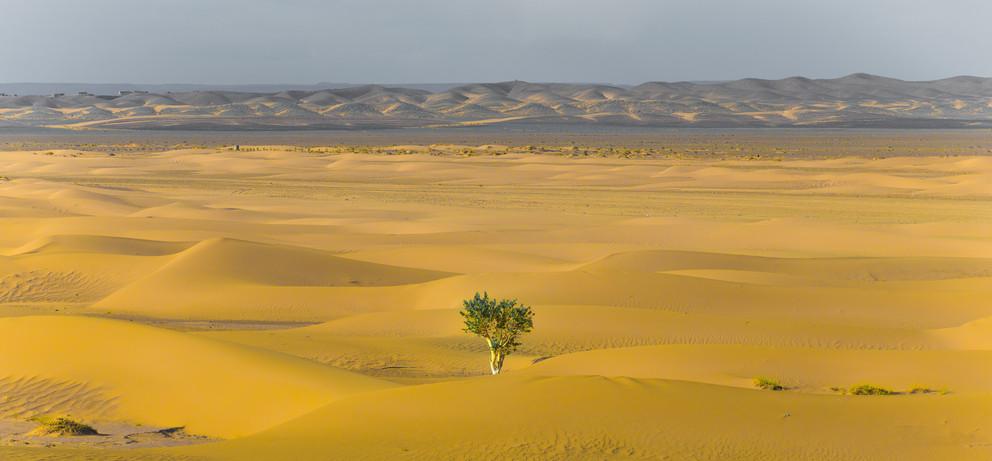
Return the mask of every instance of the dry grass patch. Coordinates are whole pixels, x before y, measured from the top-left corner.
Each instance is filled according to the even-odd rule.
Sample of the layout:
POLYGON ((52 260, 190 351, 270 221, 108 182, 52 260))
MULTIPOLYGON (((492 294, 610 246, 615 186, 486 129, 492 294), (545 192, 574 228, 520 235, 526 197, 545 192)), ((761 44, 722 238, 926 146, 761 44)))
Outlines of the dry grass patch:
POLYGON ((894 395, 899 393, 895 391, 871 384, 860 384, 848 389, 847 393, 854 395, 894 395))
POLYGON ((72 419, 68 417, 38 417, 33 420, 41 424, 31 432, 32 435, 51 436, 83 436, 100 435, 96 429, 86 424, 72 419))
POLYGON ((787 389, 781 383, 774 379, 766 377, 755 377, 753 381, 754 386, 761 389, 766 390, 777 391, 781 391, 787 389))

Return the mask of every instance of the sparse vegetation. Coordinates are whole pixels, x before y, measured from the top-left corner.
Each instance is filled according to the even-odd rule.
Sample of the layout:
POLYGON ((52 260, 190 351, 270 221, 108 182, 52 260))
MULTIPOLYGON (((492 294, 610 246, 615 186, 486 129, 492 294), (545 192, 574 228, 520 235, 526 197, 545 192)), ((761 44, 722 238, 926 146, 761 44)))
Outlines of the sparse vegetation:
POLYGON ((41 417, 33 419, 41 425, 33 431, 33 434, 51 436, 80 436, 99 435, 98 431, 91 426, 69 418, 70 417, 41 417))
POLYGON ((530 331, 533 327, 533 312, 530 307, 519 303, 514 299, 500 299, 490 298, 487 293, 480 294, 476 293, 473 298, 462 301, 464 308, 460 312, 465 324, 464 331, 477 335, 485 339, 490 349, 490 368, 493 375, 500 374, 505 357, 514 351, 520 344, 518 340, 519 336, 530 331))
POLYGON ((923 386, 915 386, 908 391, 909 394, 938 394, 945 395, 951 392, 947 389, 935 389, 923 386))
POLYGON ((753 381, 755 387, 765 390, 777 391, 781 391, 787 389, 779 382, 771 378, 765 377, 756 377, 753 381))
POLYGON ((893 390, 870 384, 860 384, 849 389, 840 387, 831 387, 830 390, 841 394, 862 395, 896 395, 905 393, 908 394, 933 394, 938 393, 944 396, 950 392, 946 389, 934 389, 923 386, 915 386, 904 392, 893 390))
POLYGON ((885 388, 869 384, 860 384, 848 389, 847 393, 854 395, 894 395, 898 392, 885 388))

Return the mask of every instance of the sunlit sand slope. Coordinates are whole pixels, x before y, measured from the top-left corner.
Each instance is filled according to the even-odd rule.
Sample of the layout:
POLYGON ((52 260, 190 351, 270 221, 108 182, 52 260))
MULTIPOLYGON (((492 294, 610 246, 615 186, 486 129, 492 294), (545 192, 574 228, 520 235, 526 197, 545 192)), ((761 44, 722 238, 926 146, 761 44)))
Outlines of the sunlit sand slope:
POLYGON ((217 445, 186 448, 179 451, 219 459, 272 459, 290 451, 296 459, 666 459, 724 460, 729 459, 811 460, 928 459, 980 460, 991 455, 985 428, 990 394, 973 395, 869 397, 766 392, 683 382, 590 376, 524 378, 507 376, 499 379, 483 379, 405 388, 346 399, 256 436, 217 445))
POLYGON ((217 437, 237 437, 259 431, 300 415, 331 401, 355 393, 385 388, 389 385, 375 379, 318 365, 275 353, 240 347, 128 322, 90 318, 45 316, 0 319, 0 348, 3 352, 0 374, 3 378, 5 397, 0 407, 6 416, 29 417, 50 413, 66 413, 89 420, 122 420, 158 426, 185 426, 189 432, 217 437))
POLYGON ((347 259, 311 249, 262 244, 230 239, 212 239, 200 243, 177 255, 162 267, 96 303, 94 308, 146 316, 180 318, 245 319, 290 320, 335 317, 356 308, 339 299, 357 291, 357 287, 393 286, 406 285, 443 277, 449 274, 425 270, 403 268, 347 259))
POLYGON ((985 370, 992 359, 992 350, 848 350, 837 348, 809 348, 761 347, 734 345, 667 345, 597 350, 564 355, 547 359, 525 370, 526 374, 549 375, 592 375, 674 379, 752 388, 756 377, 775 379, 789 390, 818 393, 836 393, 837 388, 845 389, 863 383, 870 383, 894 390, 908 392, 915 388, 939 392, 953 389, 955 393, 989 393, 992 389, 992 375, 985 370))

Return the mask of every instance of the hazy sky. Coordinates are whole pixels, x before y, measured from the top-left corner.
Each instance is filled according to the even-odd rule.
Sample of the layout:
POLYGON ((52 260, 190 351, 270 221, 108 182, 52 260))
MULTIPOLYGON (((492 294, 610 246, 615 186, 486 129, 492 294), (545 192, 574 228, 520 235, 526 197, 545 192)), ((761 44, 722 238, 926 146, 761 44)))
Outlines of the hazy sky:
POLYGON ((779 78, 790 76, 835 77, 859 71, 907 79, 932 79, 962 74, 992 76, 992 1, 988 0, 532 0, 0 0, 0 82, 263 83, 367 82, 396 83, 495 81, 507 80, 636 83, 653 80, 716 80, 746 77, 779 78))

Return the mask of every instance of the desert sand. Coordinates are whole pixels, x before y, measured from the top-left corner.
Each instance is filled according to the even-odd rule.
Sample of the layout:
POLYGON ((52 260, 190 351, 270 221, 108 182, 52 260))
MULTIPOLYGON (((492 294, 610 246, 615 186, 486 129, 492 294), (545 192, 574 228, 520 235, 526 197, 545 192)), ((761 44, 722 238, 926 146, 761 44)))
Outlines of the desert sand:
POLYGON ((992 156, 932 154, 789 156, 787 142, 770 138, 767 156, 646 155, 609 148, 557 146, 396 145, 392 148, 255 146, 114 151, 66 148, 0 151, 0 459, 297 460, 355 459, 988 460, 992 453, 992 156), (486 343, 461 331, 460 301, 482 290, 534 306, 535 325, 500 376, 489 376, 486 343), (115 427, 182 428, 198 437, 178 446, 99 444, 67 438, 47 443, 19 432, 31 417, 66 414, 107 432, 115 427), (896 391, 896 395, 851 395, 843 390, 866 383, 896 391), (774 391, 755 387, 755 377, 775 379, 786 389, 774 391))

